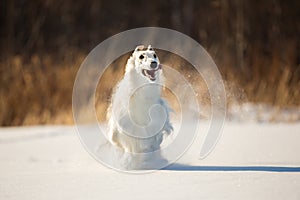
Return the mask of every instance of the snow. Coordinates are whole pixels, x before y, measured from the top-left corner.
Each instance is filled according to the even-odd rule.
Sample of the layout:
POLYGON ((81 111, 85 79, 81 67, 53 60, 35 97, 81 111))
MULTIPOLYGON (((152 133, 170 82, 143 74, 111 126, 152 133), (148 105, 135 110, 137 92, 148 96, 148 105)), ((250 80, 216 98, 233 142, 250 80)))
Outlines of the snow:
POLYGON ((295 122, 299 122, 300 120, 300 109, 295 108, 282 108, 269 105, 260 103, 260 104, 246 102, 242 103, 233 103, 229 106, 227 114, 227 118, 231 121, 237 121, 241 122, 248 121, 263 123, 261 122, 284 122, 288 123, 295 122))
MULTIPOLYGON (((300 199, 300 123, 290 124, 280 124, 245 122, 227 122, 224 127, 223 133, 214 151, 206 159, 199 160, 199 154, 204 137, 204 133, 199 135, 188 152, 175 164, 165 169, 143 174, 131 174, 118 172, 105 167, 96 161, 86 152, 81 144, 73 126, 45 126, 10 128, 0 128, 0 199, 22 199, 26 200, 39 199, 125 199, 198 199, 269 199, 273 200, 280 199, 300 199)), ((203 123, 200 132, 208 128, 207 124, 203 123)))

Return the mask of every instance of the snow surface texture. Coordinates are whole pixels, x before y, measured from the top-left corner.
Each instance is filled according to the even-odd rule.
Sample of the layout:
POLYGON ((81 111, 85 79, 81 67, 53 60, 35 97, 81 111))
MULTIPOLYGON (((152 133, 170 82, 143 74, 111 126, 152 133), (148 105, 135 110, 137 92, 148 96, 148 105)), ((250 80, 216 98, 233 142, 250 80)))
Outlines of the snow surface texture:
MULTIPOLYGON (((229 199, 265 199, 276 200, 289 199, 300 200, 300 124, 263 124, 230 122, 225 125, 223 134, 215 149, 209 156, 202 160, 198 159, 200 148, 205 136, 200 134, 190 149, 177 163, 162 170, 144 174, 132 174, 117 172, 103 166, 92 158, 83 148, 76 134, 74 127, 58 126, 49 126, 18 128, 0 128, 0 200, 21 199, 25 200, 40 199, 70 199, 74 200, 89 199, 150 199, 229 199)), ((207 124, 203 124, 199 131, 203 131, 208 128, 207 124)))

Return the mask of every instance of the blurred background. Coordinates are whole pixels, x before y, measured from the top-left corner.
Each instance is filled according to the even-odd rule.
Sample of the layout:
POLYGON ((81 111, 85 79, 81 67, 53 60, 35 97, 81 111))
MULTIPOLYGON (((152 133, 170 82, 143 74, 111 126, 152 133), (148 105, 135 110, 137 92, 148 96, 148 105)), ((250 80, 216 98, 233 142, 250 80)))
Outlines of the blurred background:
MULTIPOLYGON (((272 109, 266 120, 294 122, 300 120, 300 0, 268 0, 264 1, 252 0, 160 0, 143 1, 125 0, 121 1, 111 0, 66 1, 44 0, 27 1, 23 0, 0 0, 0 8, 0 126, 9 126, 43 124, 72 124, 72 89, 76 74, 84 58, 94 47, 107 38, 122 31, 139 27, 155 26, 173 29, 188 35, 200 43, 211 55, 219 68, 224 80, 228 95, 228 117, 235 112, 251 112, 248 107, 242 105, 255 105, 259 108, 263 105, 264 109, 256 112, 255 116, 261 116, 260 112, 272 109), (286 117, 282 118, 283 113, 286 117)), ((113 85, 111 82, 107 87, 102 88, 102 97, 98 99, 100 103, 100 110, 105 111, 113 85)), ((120 77, 124 70, 111 68, 106 72, 107 78, 120 77)), ((192 68, 185 68, 181 70, 187 71, 192 68)), ((127 57, 120 61, 125 62, 127 57)))

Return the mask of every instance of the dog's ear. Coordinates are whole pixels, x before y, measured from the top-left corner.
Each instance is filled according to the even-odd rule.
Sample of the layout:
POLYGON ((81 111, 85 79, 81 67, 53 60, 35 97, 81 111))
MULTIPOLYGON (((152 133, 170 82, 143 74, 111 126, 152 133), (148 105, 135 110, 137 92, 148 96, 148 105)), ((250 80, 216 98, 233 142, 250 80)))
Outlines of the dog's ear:
POLYGON ((153 51, 154 50, 151 45, 148 45, 147 51, 148 50, 153 51))
POLYGON ((140 45, 135 48, 135 52, 138 51, 140 51, 144 49, 144 45, 140 45))
POLYGON ((144 48, 144 46, 142 45, 138 45, 140 46, 137 46, 132 54, 133 57, 135 57, 135 56, 138 51, 142 51, 144 48))

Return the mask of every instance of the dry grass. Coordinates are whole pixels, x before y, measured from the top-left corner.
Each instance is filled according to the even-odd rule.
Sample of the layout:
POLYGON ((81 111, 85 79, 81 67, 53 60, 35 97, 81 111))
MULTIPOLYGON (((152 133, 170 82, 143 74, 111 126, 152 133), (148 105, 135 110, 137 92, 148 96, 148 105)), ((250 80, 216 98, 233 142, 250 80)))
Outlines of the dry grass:
POLYGON ((50 56, 44 56, 34 55, 29 59, 26 60, 18 55, 13 57, 5 63, 1 63, 1 69, 0 108, 1 112, 0 117, 0 125, 4 126, 41 124, 52 123, 56 124, 61 123, 71 124, 72 122, 71 100, 72 94, 72 88, 75 78, 76 73, 83 59, 83 55, 78 54, 76 60, 70 59, 72 57, 68 56, 59 61, 50 56))
MULTIPOLYGON (((39 124, 72 124, 72 90, 77 71, 86 54, 74 51, 70 54, 58 59, 48 55, 34 55, 27 59, 20 56, 11 57, 7 62, 2 62, 0 67, 1 71, 0 104, 0 126, 7 126, 28 125, 39 124)), ((229 109, 232 104, 245 102, 264 103, 281 108, 291 107, 299 109, 300 103, 300 74, 299 67, 290 67, 288 62, 284 63, 274 57, 270 61, 259 56, 251 62, 250 70, 243 72, 231 67, 219 65, 226 84, 229 109)), ((122 56, 108 67, 100 81, 97 89, 96 98, 96 104, 98 119, 101 121, 105 120, 106 111, 114 85, 121 79, 124 71, 124 67, 129 54, 122 56)), ((199 102, 203 105, 207 107, 201 114, 203 118, 208 118, 210 114, 209 109, 210 103, 209 94, 205 83, 201 76, 197 74, 191 65, 179 57, 174 55, 168 56, 163 52, 159 52, 161 62, 180 71, 192 84, 198 94, 199 102)), ((177 99, 166 89, 164 93, 176 110, 179 109, 177 99)))
POLYGON ((263 54, 258 48, 254 50, 258 53, 254 56, 248 59, 252 61, 247 61, 248 65, 246 71, 235 71, 228 67, 225 73, 227 77, 227 81, 235 86, 239 86, 244 92, 248 100, 246 101, 263 103, 281 108, 289 108, 294 107, 299 108, 300 104, 300 65, 296 66, 295 62, 296 58, 297 48, 291 42, 284 51, 279 53, 275 51, 269 57, 259 56, 263 54))

